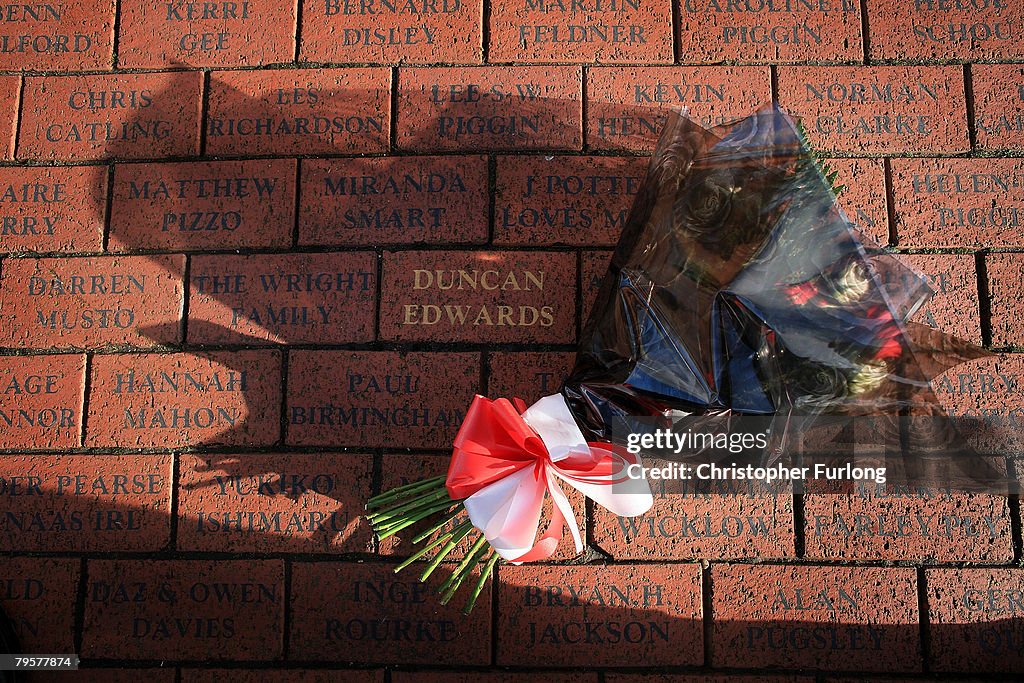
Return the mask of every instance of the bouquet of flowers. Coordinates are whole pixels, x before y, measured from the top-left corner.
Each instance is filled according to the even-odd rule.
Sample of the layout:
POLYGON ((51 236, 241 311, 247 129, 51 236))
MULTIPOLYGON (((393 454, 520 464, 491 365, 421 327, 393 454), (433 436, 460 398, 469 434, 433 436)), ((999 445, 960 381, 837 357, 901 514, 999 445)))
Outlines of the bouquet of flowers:
MULTIPOLYGON (((425 580, 463 540, 470 548, 440 589, 445 603, 482 562, 482 568, 465 610, 471 608, 497 561, 526 562, 550 558, 567 526, 579 552, 584 545, 563 485, 572 487, 619 516, 643 515, 654 501, 647 480, 627 474, 641 460, 613 427, 623 419, 645 418, 670 424, 683 416, 718 417, 757 415, 786 423, 795 416, 941 416, 943 412, 928 380, 948 367, 985 353, 973 345, 909 320, 932 293, 922 276, 879 247, 868 244, 836 204, 835 175, 814 155, 798 125, 776 106, 766 106, 748 118, 707 130, 683 115, 669 115, 580 341, 576 364, 559 391, 528 407, 520 400, 474 398, 456 439, 447 476, 399 487, 368 501, 369 519, 381 540, 426 519, 429 527, 412 540, 421 546, 396 572, 433 553, 421 576, 425 580), (550 523, 542 533, 538 529, 547 498, 551 500, 550 523)), ((760 464, 770 464, 784 453, 786 428, 775 428, 775 442, 757 452, 760 464)))

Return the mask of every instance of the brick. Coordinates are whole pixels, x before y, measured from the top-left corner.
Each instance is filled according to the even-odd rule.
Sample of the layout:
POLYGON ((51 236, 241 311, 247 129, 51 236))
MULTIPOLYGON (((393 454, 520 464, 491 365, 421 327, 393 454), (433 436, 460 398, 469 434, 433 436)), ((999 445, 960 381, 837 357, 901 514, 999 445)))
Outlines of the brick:
POLYGON ((368 245, 414 243, 482 243, 488 239, 487 217, 489 208, 487 159, 483 156, 433 157, 416 156, 333 160, 303 160, 302 165, 302 203, 299 216, 299 243, 318 245, 368 245))
MULTIPOLYGON (((491 625, 491 585, 485 587, 473 611, 467 616, 460 612, 465 599, 461 594, 447 605, 441 605, 433 589, 443 580, 445 569, 441 568, 424 585, 411 572, 395 575, 391 564, 295 563, 292 568, 291 602, 292 614, 289 656, 294 659, 442 665, 481 665, 490 663, 491 625), (333 587, 326 595, 324 585, 333 587)), ((476 576, 466 579, 470 587, 476 584, 476 576)))
POLYGON ((1024 261, 1019 254, 1005 253, 989 253, 985 257, 987 280, 987 289, 989 296, 991 335, 991 342, 994 347, 1024 346, 1024 332, 1019 325, 1024 313, 1024 303, 1021 299, 1020 283, 1024 278, 1024 261))
POLYGON ((970 445, 985 453, 1009 452, 1020 448, 1024 443, 1024 355, 1010 354, 999 354, 956 365, 932 380, 932 386, 939 401, 970 445))
POLYGON ((663 127, 668 108, 688 108, 690 116, 706 128, 748 115, 763 103, 771 101, 769 69, 762 67, 681 67, 666 66, 662 67, 593 67, 588 70, 586 88, 587 110, 587 146, 592 149, 618 149, 651 152, 663 127))
POLYGON ((530 404, 544 396, 557 393, 563 381, 572 369, 575 358, 574 353, 544 352, 492 352, 490 356, 490 372, 488 384, 488 395, 493 398, 503 397, 507 398, 518 397, 530 404))
POLYGON ((565 244, 577 246, 615 246, 647 167, 647 160, 636 158, 591 157, 538 157, 516 156, 498 158, 497 175, 494 244, 522 245, 565 244))
POLYGON ((76 683, 135 683, 141 679, 154 683, 175 683, 176 669, 168 665, 163 668, 84 668, 72 671, 54 672, 48 672, 47 680, 52 680, 61 683, 66 680, 76 683))
POLYGON ((630 0, 620 3, 579 2, 569 3, 558 0, 537 3, 524 0, 497 3, 491 8, 488 59, 501 62, 582 62, 586 63, 615 62, 671 63, 673 59, 671 0, 630 0))
POLYGON ((372 341, 375 335, 377 258, 373 252, 346 252, 329 254, 276 254, 241 256, 202 255, 193 257, 190 273, 189 343, 228 343, 242 339, 249 343, 339 343, 372 341))
POLYGON ((268 70, 214 72, 211 76, 208 119, 206 126, 206 151, 211 154, 255 155, 260 154, 296 154, 380 152, 387 149, 390 124, 390 73, 385 68, 348 68, 342 69, 268 70))
POLYGON ((93 252, 101 250, 103 227, 106 209, 107 168, 98 166, 84 167, 8 167, 0 169, 0 252, 93 252))
POLYGON ((240 669, 236 668, 226 669, 186 669, 182 669, 181 683, 220 683, 226 679, 236 683, 384 683, 384 670, 354 670, 276 669, 240 669))
POLYGON ((845 214, 861 231, 865 238, 872 240, 879 245, 886 246, 889 242, 889 234, 886 189, 883 165, 881 159, 829 159, 825 162, 837 175, 836 184, 846 186, 837 199, 838 204, 845 214))
POLYGON ((289 444, 320 446, 335 444, 353 447, 424 448, 449 448, 479 383, 480 357, 474 353, 420 353, 333 351, 292 351, 289 357, 287 412, 289 444))
POLYGON ((402 69, 398 78, 398 112, 396 142, 403 149, 422 151, 453 150, 477 151, 578 150, 582 143, 582 84, 580 67, 562 66, 489 66, 402 69))
POLYGON ((71 558, 3 557, 0 562, 0 602, 24 653, 75 653, 74 634, 75 608, 80 572, 80 560, 71 558))
POLYGON ((181 341, 179 325, 184 297, 183 275, 186 258, 181 255, 156 255, 148 257, 139 256, 27 259, 12 259, 5 264, 0 282, 0 308, 4 308, 2 340, 6 346, 36 348, 94 348, 109 345, 148 346, 181 341))
POLYGON ((606 683, 811 683, 814 679, 810 677, 781 675, 711 674, 695 674, 691 675, 677 674, 652 675, 646 674, 621 674, 609 672, 605 677, 606 683))
POLYGON ((1024 211, 1019 206, 1024 200, 1024 161, 1016 159, 895 159, 891 160, 894 210, 898 244, 902 247, 981 247, 1024 246, 1021 235, 1024 224, 1024 211))
POLYGON ((703 661, 703 634, 699 570, 696 565, 592 565, 576 566, 502 565, 499 570, 498 665, 627 666, 643 661, 648 666, 681 665, 700 665, 703 661))
POLYGON ((4 13, 4 23, 0 31, 0 70, 51 71, 70 71, 112 68, 113 33, 115 6, 114 0, 94 0, 90 2, 62 5, 16 5, 14 9, 4 13))
POLYGON ((594 542, 616 559, 690 559, 783 558, 795 556, 791 487, 771 486, 749 482, 733 486, 723 482, 700 482, 700 487, 687 487, 685 491, 669 493, 659 490, 655 481, 651 484, 656 493, 654 507, 644 515, 632 518, 622 518, 599 506, 594 510, 594 542))
POLYGON ((269 445, 277 441, 280 429, 280 353, 269 351, 254 351, 94 356, 92 364, 89 425, 86 441, 87 446, 153 447, 220 444, 269 445))
POLYGON ((1013 557, 1009 507, 1004 496, 964 493, 919 486, 912 487, 861 481, 842 486, 835 482, 813 480, 805 497, 805 556, 813 560, 903 560, 917 562, 1009 562, 1013 557))
POLYGON ((14 155, 16 133, 18 124, 18 112, 21 99, 19 92, 21 88, 21 78, 14 76, 1 76, 0 81, 0 159, 12 159, 14 155))
POLYGON ((978 284, 974 255, 952 254, 904 254, 899 256, 900 260, 924 275, 934 293, 925 306, 911 319, 977 344, 981 344, 978 284))
POLYGON ((1024 149, 1024 70, 1023 65, 986 65, 978 64, 970 66, 972 85, 977 147, 981 149, 996 149, 1003 148, 1020 150, 1024 149))
MULTIPOLYGON (((835 677, 829 676, 824 679, 824 683, 855 683, 864 679, 858 679, 846 677, 835 677)), ((901 683, 911 679, 905 679, 885 677, 872 678, 873 683, 901 683)), ((966 677, 958 677, 954 679, 949 679, 960 683, 983 683, 983 679, 966 677)))
POLYGON ((292 61, 295 49, 296 4, 263 0, 249 0, 235 4, 177 4, 147 0, 143 2, 129 4, 121 9, 118 42, 118 67, 123 68, 158 68, 166 66, 220 67, 253 66, 292 61))
POLYGON ((612 254, 610 250, 603 251, 582 251, 581 256, 580 274, 581 286, 581 329, 584 330, 589 317, 593 312, 593 306, 602 284, 604 278, 608 272, 612 254))
POLYGON ((574 672, 570 673, 489 671, 468 673, 464 672, 406 671, 395 671, 392 675, 392 683, 535 683, 597 683, 597 672, 574 672))
POLYGON ((576 264, 572 254, 549 252, 388 252, 384 253, 380 319, 381 339, 413 341, 533 342, 571 343, 575 336, 576 264))
POLYGON ((957 3, 922 0, 911 5, 897 0, 876 0, 868 5, 868 20, 870 27, 870 55, 872 59, 911 60, 1010 60, 1024 57, 1020 42, 1021 35, 1024 31, 1024 4, 1019 0, 1006 0, 976 3, 957 3))
POLYGON ((437 64, 479 63, 482 58, 482 39, 483 9, 480 0, 450 0, 432 5, 421 5, 413 12, 405 8, 417 6, 398 3, 379 3, 375 5, 344 0, 307 1, 303 5, 300 56, 304 61, 342 63, 437 64), (436 8, 423 12, 422 7, 436 8))
POLYGON ((868 153, 934 152, 945 153, 963 152, 969 150, 963 73, 959 66, 834 66, 830 67, 778 67, 778 88, 780 104, 791 114, 801 119, 811 143, 817 150, 830 152, 868 153))
POLYGON ((170 537, 171 456, 166 455, 10 455, 0 456, 0 551, 135 551, 164 549, 170 537))
POLYGON ((1017 672, 1024 671, 1024 657, 1019 646, 1024 634, 1024 622, 1020 619, 1024 608, 1024 574, 1018 569, 967 569, 934 569, 926 571, 927 599, 929 618, 929 661, 934 671, 964 671, 973 673, 985 671, 1017 672))
POLYGON ((115 169, 108 249, 112 251, 163 249, 178 251, 191 251, 290 246, 295 214, 296 190, 296 161, 283 159, 271 160, 251 160, 238 161, 198 162, 151 164, 118 164, 115 169))
POLYGON ((274 660, 282 656, 285 588, 283 562, 279 560, 89 560, 82 645, 82 657, 133 659, 274 660))
POLYGON ((23 160, 80 160, 115 158, 133 159, 191 155, 199 152, 202 74, 197 72, 136 73, 27 77, 25 81, 17 156, 23 160))
POLYGON ((180 464, 178 542, 180 549, 221 552, 368 552, 372 549, 370 525, 361 517, 364 505, 371 495, 373 460, 370 455, 314 453, 308 454, 182 455, 180 464))
POLYGON ((712 628, 712 666, 774 667, 895 672, 920 671, 921 661, 915 569, 907 568, 741 565, 718 565, 711 568, 714 622, 712 628))
POLYGON ((860 61, 863 55, 860 5, 854 0, 830 0, 814 3, 774 5, 770 7, 771 14, 765 13, 765 6, 758 3, 748 6, 728 6, 713 0, 677 0, 679 20, 678 40, 680 52, 687 62, 709 62, 736 61, 761 63, 782 62, 839 62, 860 61))
POLYGON ((52 356, 34 355, 30 356, 0 356, 0 448, 60 449, 77 447, 80 443, 85 376, 85 357, 81 355, 66 355, 52 356))

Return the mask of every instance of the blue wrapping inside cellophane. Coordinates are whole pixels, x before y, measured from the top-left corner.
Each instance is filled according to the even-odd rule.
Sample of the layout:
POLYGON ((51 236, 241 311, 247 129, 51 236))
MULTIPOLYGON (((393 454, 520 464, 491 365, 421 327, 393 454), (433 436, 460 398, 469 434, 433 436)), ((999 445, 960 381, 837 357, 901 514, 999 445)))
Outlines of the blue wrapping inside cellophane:
POLYGON ((932 294, 924 277, 878 246, 870 243, 837 205, 832 183, 791 117, 772 104, 733 124, 707 130, 683 115, 670 114, 582 335, 576 364, 562 388, 581 426, 591 438, 614 439, 609 427, 617 416, 744 415, 942 415, 928 380, 952 365, 985 353, 971 344, 909 321, 932 294))

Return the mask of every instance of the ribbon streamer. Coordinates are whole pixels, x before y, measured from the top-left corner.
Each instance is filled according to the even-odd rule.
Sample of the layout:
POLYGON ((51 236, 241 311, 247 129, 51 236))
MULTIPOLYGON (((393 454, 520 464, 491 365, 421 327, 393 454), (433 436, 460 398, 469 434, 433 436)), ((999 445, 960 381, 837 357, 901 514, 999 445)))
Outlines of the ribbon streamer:
POLYGON ((568 525, 578 553, 585 547, 571 505, 560 485, 560 481, 579 491, 616 515, 630 517, 644 514, 654 503, 647 479, 627 477, 627 466, 640 463, 639 457, 610 443, 587 442, 560 393, 542 398, 527 409, 517 398, 518 408, 506 399, 492 400, 476 395, 456 439, 446 482, 450 497, 462 501, 473 525, 477 527, 500 556, 515 564, 550 558, 568 525), (548 493, 553 502, 550 524, 537 539, 544 499, 548 493))

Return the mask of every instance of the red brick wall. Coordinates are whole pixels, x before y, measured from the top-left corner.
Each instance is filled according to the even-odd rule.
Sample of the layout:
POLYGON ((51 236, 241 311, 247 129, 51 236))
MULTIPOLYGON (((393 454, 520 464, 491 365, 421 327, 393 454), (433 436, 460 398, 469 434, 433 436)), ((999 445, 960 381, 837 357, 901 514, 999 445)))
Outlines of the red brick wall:
MULTIPOLYGON (((567 681, 592 683, 855 680, 1024 670, 1024 610, 1020 506, 1016 498, 925 490, 895 496, 864 488, 843 496, 755 488, 725 496, 662 497, 646 517, 629 521, 592 509, 585 516, 590 566, 504 566, 467 619, 408 576, 390 572, 408 538, 376 544, 358 513, 375 491, 443 470, 447 447, 474 392, 534 398, 557 388, 667 107, 683 106, 707 125, 743 115, 774 98, 803 120, 812 140, 839 171, 849 215, 932 277, 938 292, 921 319, 1002 352, 952 372, 939 393, 953 411, 982 410, 1013 420, 1024 410, 1020 284, 1024 270, 1024 4, 1018 0, 744 0, 328 0, 205 2, 102 1, 0 6, 0 419, 0 598, 28 652, 79 652, 97 680, 567 681), (435 270, 484 266, 515 278, 507 290, 438 290, 435 270)), ((993 443, 998 458, 1022 445, 993 443)))

